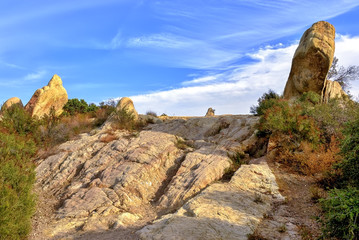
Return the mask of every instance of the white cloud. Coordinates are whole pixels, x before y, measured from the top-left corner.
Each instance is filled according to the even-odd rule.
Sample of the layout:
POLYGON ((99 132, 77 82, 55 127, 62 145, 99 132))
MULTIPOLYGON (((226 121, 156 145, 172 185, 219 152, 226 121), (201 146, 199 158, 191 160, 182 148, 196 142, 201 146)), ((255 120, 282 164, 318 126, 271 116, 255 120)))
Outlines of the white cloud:
POLYGON ((47 71, 43 70, 33 73, 31 73, 27 74, 24 78, 24 80, 35 81, 33 80, 38 80, 44 77, 47 73, 47 71))
MULTIPOLYGON (((337 36, 336 43, 336 48, 335 55, 338 59, 338 65, 342 65, 346 67, 350 66, 351 65, 359 65, 359 36, 353 36, 353 37, 346 35, 342 35, 338 34, 337 36)), ((358 97, 359 95, 359 79, 355 80, 357 81, 352 82, 350 91, 353 96, 358 97)))
POLYGON ((194 42, 194 40, 183 38, 170 34, 154 34, 152 35, 144 36, 132 38, 129 39, 127 45, 130 47, 146 47, 161 48, 165 48, 180 49, 185 48, 191 45, 191 42, 194 42))
POLYGON ((220 48, 216 45, 211 43, 205 39, 203 40, 193 38, 189 38, 178 35, 165 33, 153 34, 130 38, 127 41, 126 47, 128 48, 140 50, 141 56, 135 56, 143 61, 148 61, 162 65, 173 67, 180 67, 198 69, 219 68, 225 66, 227 63, 236 59, 241 55, 234 50, 229 51, 220 48))
POLYGON ((221 75, 222 74, 217 74, 219 75, 206 76, 193 79, 192 80, 183 82, 182 85, 192 85, 204 83, 212 82, 218 79, 221 75))
MULTIPOLYGON (((135 96, 131 96, 139 113, 144 113, 149 110, 155 111, 159 114, 165 113, 171 115, 197 116, 206 114, 207 108, 211 107, 215 108, 217 114, 243 114, 249 112, 250 106, 254 105, 259 97, 265 92, 271 89, 281 94, 283 90, 289 74, 293 55, 297 46, 297 42, 293 44, 285 47, 280 45, 272 46, 268 46, 253 53, 247 55, 257 61, 253 63, 245 65, 240 65, 231 70, 221 73, 220 83, 216 74, 208 76, 200 77, 191 81, 184 82, 184 84, 190 83, 195 86, 184 87, 176 89, 135 96)), ((359 59, 359 37, 342 36, 338 38, 336 46, 336 55, 339 59, 341 65, 358 65, 357 59, 359 59)), ((359 94, 359 82, 354 82, 352 92, 355 96, 359 94)))

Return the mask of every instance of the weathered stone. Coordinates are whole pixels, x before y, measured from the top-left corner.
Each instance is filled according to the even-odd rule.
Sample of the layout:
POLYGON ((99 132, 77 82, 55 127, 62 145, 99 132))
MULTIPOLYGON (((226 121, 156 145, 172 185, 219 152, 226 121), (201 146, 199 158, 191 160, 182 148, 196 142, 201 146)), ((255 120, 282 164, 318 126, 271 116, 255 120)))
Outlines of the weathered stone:
POLYGON ((259 118, 251 116, 220 116, 222 117, 178 119, 151 125, 146 129, 135 135, 125 131, 115 131, 110 128, 102 128, 90 134, 82 134, 79 139, 67 142, 59 146, 56 154, 41 160, 36 170, 37 174, 37 187, 59 198, 59 208, 53 213, 55 220, 46 226, 48 236, 72 235, 78 231, 103 231, 109 229, 128 227, 143 221, 154 220, 157 214, 163 214, 177 209, 194 196, 214 182, 221 179, 232 163, 227 153, 233 151, 249 151, 257 145, 254 128, 259 118), (107 134, 115 136, 110 142, 105 141, 107 134))
POLYGON ((335 29, 329 22, 321 21, 312 25, 312 27, 306 30, 301 39, 292 61, 292 65, 289 77, 284 90, 284 98, 289 99, 294 97, 298 97, 305 92, 312 91, 321 95, 326 79, 327 74, 333 60, 335 47, 335 29))
POLYGON ((25 109, 33 116, 42 117, 46 114, 50 114, 51 109, 54 109, 56 115, 60 115, 63 111, 63 106, 68 102, 68 96, 65 88, 63 87, 61 78, 55 74, 49 82, 47 86, 37 90, 36 91, 28 103, 26 104, 25 109))
POLYGON ((211 185, 198 195, 189 201, 175 213, 164 216, 152 224, 145 227, 138 232, 141 239, 154 239, 158 240, 173 239, 248 239, 247 235, 252 233, 263 217, 264 214, 271 210, 271 203, 278 201, 283 201, 284 199, 279 192, 274 176, 266 162, 260 161, 256 164, 244 165, 234 175, 229 183, 216 183, 211 185))
POLYGON ((134 120, 137 120, 138 118, 138 114, 134 106, 133 102, 130 98, 126 97, 122 97, 117 105, 116 109, 119 110, 125 110, 129 113, 133 114, 134 118, 134 120))
POLYGON ((205 116, 208 117, 214 116, 215 114, 215 110, 212 108, 208 108, 207 112, 205 116))
POLYGON ((346 97, 347 95, 343 90, 339 83, 339 82, 336 81, 326 80, 325 85, 323 89, 323 97, 322 95, 323 102, 327 103, 330 100, 328 99, 341 98, 346 97))
POLYGON ((6 101, 5 102, 2 106, 1 109, 1 111, 3 111, 7 109, 13 105, 15 105, 15 104, 20 106, 21 108, 23 107, 23 103, 22 103, 21 99, 17 98, 18 97, 15 97, 11 98, 6 101))

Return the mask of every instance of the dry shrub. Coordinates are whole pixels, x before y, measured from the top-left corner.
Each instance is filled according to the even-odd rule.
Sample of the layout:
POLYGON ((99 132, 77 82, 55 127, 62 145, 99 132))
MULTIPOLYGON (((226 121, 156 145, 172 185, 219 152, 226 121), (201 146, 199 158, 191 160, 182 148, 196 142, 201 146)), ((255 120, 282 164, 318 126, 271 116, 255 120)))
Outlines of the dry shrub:
POLYGON ((95 127, 95 122, 93 118, 91 118, 90 114, 78 114, 71 116, 66 116, 59 119, 59 121, 53 124, 49 124, 43 125, 39 127, 39 133, 43 143, 43 147, 47 149, 52 147, 56 145, 72 139, 80 133, 89 132, 95 127))
POLYGON ((318 173, 322 174, 327 171, 330 171, 333 164, 339 161, 339 154, 340 150, 338 142, 332 137, 331 141, 328 146, 321 145, 314 150, 311 145, 306 142, 302 142, 299 150, 301 150, 303 154, 295 154, 298 162, 303 163, 304 168, 303 170, 305 174, 310 175, 318 174, 318 173))
POLYGON ((340 160, 339 154, 340 150, 338 142, 333 136, 329 144, 325 144, 315 145, 306 141, 296 142, 289 136, 278 135, 271 137, 270 144, 273 146, 270 146, 272 152, 268 155, 271 160, 279 162, 284 164, 289 167, 296 172, 308 175, 323 174, 326 172, 331 171, 332 165, 340 160))
POLYGON ((106 135, 101 137, 100 140, 100 141, 104 143, 108 143, 114 140, 117 140, 118 138, 115 134, 111 133, 107 133, 106 135))

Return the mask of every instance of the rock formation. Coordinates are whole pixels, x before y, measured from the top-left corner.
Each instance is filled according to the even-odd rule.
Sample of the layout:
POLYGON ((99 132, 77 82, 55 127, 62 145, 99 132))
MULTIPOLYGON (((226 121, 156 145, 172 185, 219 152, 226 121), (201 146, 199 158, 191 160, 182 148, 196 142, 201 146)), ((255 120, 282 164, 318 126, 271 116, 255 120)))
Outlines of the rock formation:
POLYGON ((214 116, 215 114, 215 110, 212 108, 208 108, 207 112, 205 116, 208 117, 214 116))
POLYGON ((328 80, 326 80, 323 90, 323 94, 322 96, 323 102, 327 103, 330 100, 328 99, 338 98, 342 98, 348 95, 343 91, 341 86, 340 86, 339 82, 328 80))
MULTIPOLYGON (((249 166, 237 172, 229 183, 219 182, 208 188, 213 183, 222 179, 234 163, 229 156, 233 152, 241 152, 248 157, 252 154, 260 152, 262 146, 257 139, 255 129, 258 118, 253 116, 220 116, 215 118, 172 119, 161 123, 149 125, 146 129, 136 134, 125 131, 102 128, 95 130, 88 134, 82 134, 79 139, 67 142, 59 146, 54 155, 38 160, 37 175, 37 188, 47 194, 56 198, 56 208, 52 215, 52 221, 46 223, 45 238, 68 236, 77 232, 101 231, 136 226, 142 226, 162 215, 180 209, 177 219, 187 215, 189 223, 197 222, 196 229, 203 222, 204 227, 202 231, 209 230, 213 223, 218 222, 218 214, 222 214, 222 221, 215 225, 215 231, 222 231, 218 236, 228 235, 227 240, 251 232, 274 198, 278 197, 276 185, 272 185, 274 179, 264 164, 249 166), (245 209, 244 204, 253 203, 257 193, 265 203, 260 207, 245 209), (228 230, 235 229, 232 235, 228 230), (106 138, 110 134, 112 138, 106 138), (242 229, 244 233, 238 233, 242 229)), ((158 231, 156 224, 139 234, 151 239, 158 231)), ((180 221, 178 226, 172 226, 177 231, 185 223, 180 221)))
POLYGON ((61 115, 63 106, 68 102, 68 96, 66 91, 62 84, 62 80, 59 76, 55 74, 49 82, 47 86, 37 90, 36 91, 28 103, 26 104, 25 109, 33 116, 41 117, 45 115, 45 114, 49 114, 52 108, 55 110, 55 115, 61 115))
POLYGON ((322 95, 322 91, 325 85, 327 73, 333 61, 335 46, 335 30, 333 26, 327 22, 321 21, 314 24, 310 28, 306 30, 301 39, 292 61, 292 65, 289 77, 284 90, 284 98, 287 99, 300 96, 304 92, 312 91, 322 95))
POLYGON ((132 114, 133 114, 135 120, 139 119, 138 118, 138 114, 134 106, 133 102, 130 98, 126 97, 124 97, 123 96, 117 105, 116 109, 118 110, 122 110, 124 109, 128 112, 132 114))
POLYGON ((242 166, 234 175, 229 183, 215 183, 211 185, 194 198, 190 200, 177 211, 173 214, 166 215, 147 226, 138 232, 141 239, 154 239, 158 240, 175 239, 183 240, 190 239, 248 239, 248 234, 253 233, 253 229, 257 226, 262 219, 263 215, 268 213, 271 209, 271 205, 275 202, 280 202, 284 200, 278 190, 279 189, 274 176, 267 164, 259 161, 259 163, 242 166))
POLYGON ((21 107, 23 107, 23 103, 22 103, 21 99, 17 98, 18 97, 14 97, 12 98, 11 98, 6 101, 5 102, 2 106, 1 109, 1 111, 3 111, 7 109, 13 105, 16 104, 20 106, 21 107))

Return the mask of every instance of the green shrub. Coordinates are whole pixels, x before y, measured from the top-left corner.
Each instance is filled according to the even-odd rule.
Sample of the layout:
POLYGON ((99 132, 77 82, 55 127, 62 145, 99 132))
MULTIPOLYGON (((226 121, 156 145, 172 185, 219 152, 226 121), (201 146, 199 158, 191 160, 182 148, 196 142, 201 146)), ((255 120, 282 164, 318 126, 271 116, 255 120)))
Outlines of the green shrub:
POLYGON ((94 104, 93 103, 89 105, 88 104, 84 99, 79 99, 75 98, 73 99, 69 99, 68 101, 63 108, 64 112, 63 114, 66 115, 74 115, 77 113, 85 113, 94 112, 100 107, 98 107, 94 104))
POLYGON ((266 110, 270 108, 275 104, 276 100, 280 98, 280 96, 272 90, 271 89, 267 92, 269 93, 264 93, 258 100, 258 106, 252 106, 250 109, 250 113, 255 114, 253 115, 259 116, 263 115, 266 110))
POLYGON ((30 220, 35 208, 35 197, 32 192, 32 188, 35 180, 35 175, 34 166, 32 159, 37 149, 34 141, 24 136, 18 136, 14 133, 8 133, 5 129, 0 129, 0 213, 0 240, 17 239, 25 239, 31 228, 31 224, 30 220))
POLYGON ((0 120, 0 125, 4 127, 6 129, 11 133, 16 133, 22 135, 24 135, 35 132, 38 126, 39 126, 39 122, 34 118, 32 118, 30 114, 23 109, 25 108, 18 106, 20 105, 14 105, 4 111, 3 114, 1 122, 0 120))
POLYGON ((287 101, 281 99, 273 100, 272 108, 266 109, 260 120, 260 125, 259 127, 260 133, 273 134, 277 135, 282 134, 288 135, 293 141, 300 142, 303 140, 305 140, 314 144, 318 144, 320 141, 320 132, 316 125, 315 120, 304 114, 302 105, 298 104, 291 104, 287 101))
POLYGON ((135 115, 131 112, 124 108, 125 109, 121 109, 115 110, 115 118, 117 121, 117 126, 119 129, 134 130, 136 129, 136 126, 135 115))
POLYGON ((343 132, 344 136, 341 146, 341 154, 343 159, 336 167, 340 169, 342 173, 343 180, 349 184, 359 188, 359 118, 354 121, 349 122, 343 132))
POLYGON ((335 237, 339 239, 348 239, 353 240, 359 238, 359 190, 353 187, 349 187, 346 189, 334 189, 330 190, 328 198, 320 200, 324 213, 323 217, 321 221, 323 225, 323 235, 324 239, 328 239, 328 237, 335 237))

